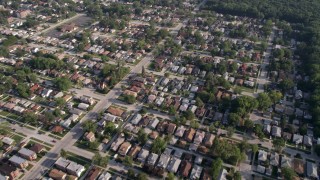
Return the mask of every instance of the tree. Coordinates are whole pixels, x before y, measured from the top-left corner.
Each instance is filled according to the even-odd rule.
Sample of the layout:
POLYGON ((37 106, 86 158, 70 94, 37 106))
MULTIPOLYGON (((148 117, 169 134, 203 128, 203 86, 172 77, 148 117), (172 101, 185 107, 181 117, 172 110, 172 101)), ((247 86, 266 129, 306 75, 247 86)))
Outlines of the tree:
POLYGON ((242 89, 240 87, 236 86, 234 89, 234 93, 240 95, 242 93, 242 89))
POLYGON ((227 135, 228 137, 232 137, 235 131, 236 130, 232 127, 231 126, 227 127, 227 135))
POLYGON ((67 152, 63 149, 61 149, 60 154, 60 156, 65 158, 66 156, 67 158, 67 152))
POLYGON ((315 153, 319 156, 320 156, 320 144, 316 144, 318 145, 315 145, 314 150, 315 153))
POLYGON ((246 130, 250 130, 253 129, 254 125, 253 121, 249 119, 245 119, 244 124, 244 128, 245 126, 246 130))
POLYGON ((30 93, 29 89, 27 85, 23 83, 19 83, 16 88, 17 91, 20 96, 24 98, 28 98, 30 94, 30 93))
POLYGON ((133 169, 129 169, 127 173, 128 177, 129 177, 133 179, 135 178, 135 173, 133 169))
POLYGON ((148 178, 147 174, 143 173, 139 173, 137 177, 137 180, 148 180, 148 178))
POLYGON ((241 119, 241 118, 238 114, 234 113, 230 113, 229 116, 229 123, 233 126, 237 126, 239 123, 241 119))
POLYGON ((285 146, 285 141, 281 138, 275 138, 272 143, 273 143, 273 147, 274 147, 276 151, 281 152, 283 147, 285 146))
POLYGON ((170 104, 169 109, 168 111, 169 115, 175 115, 176 114, 176 110, 173 105, 171 105, 170 104))
POLYGON ((284 92, 294 87, 294 83, 293 80, 289 79, 286 79, 282 80, 279 84, 279 86, 282 90, 284 92))
POLYGON ((31 112, 28 112, 24 114, 22 120, 23 118, 23 122, 26 123, 34 125, 36 125, 38 117, 37 118, 37 114, 36 116, 35 114, 31 112))
POLYGON ((279 102, 282 97, 282 93, 279 91, 273 90, 268 93, 268 94, 271 100, 274 104, 277 102, 279 102))
POLYGON ((146 67, 142 66, 142 70, 141 74, 144 78, 146 71, 145 73, 145 68, 146 67))
POLYGON ((93 164, 95 164, 99 166, 106 167, 107 167, 107 165, 109 161, 109 160, 108 156, 103 157, 98 153, 96 153, 92 159, 93 164))
POLYGON ((124 161, 123 159, 123 164, 126 166, 131 167, 133 165, 133 161, 132 157, 128 156, 125 156, 124 161))
POLYGON ((91 142, 89 142, 88 146, 89 148, 94 150, 98 149, 99 145, 99 142, 95 141, 91 142))
POLYGON ((185 111, 184 116, 187 120, 193 120, 195 117, 194 113, 190 110, 186 110, 188 111, 185 111))
POLYGON ((263 111, 270 107, 272 104, 272 102, 270 98, 267 93, 259 93, 257 98, 258 104, 258 108, 259 110, 263 110, 263 111))
POLYGON ((211 168, 211 171, 210 171, 213 178, 214 179, 218 179, 222 166, 223 161, 219 158, 215 160, 213 160, 211 168))
POLYGON ((201 107, 205 106, 204 105, 203 101, 198 97, 196 99, 196 106, 201 107))
POLYGON ((163 139, 159 137, 157 137, 153 142, 151 147, 151 151, 154 153, 161 154, 164 149, 166 148, 167 144, 167 142, 163 139))
POLYGON ((176 177, 175 176, 171 171, 170 173, 168 173, 166 178, 164 179, 169 180, 175 180, 176 177))
POLYGON ((56 105, 61 108, 65 106, 66 102, 63 98, 56 98, 55 101, 56 105))
POLYGON ((235 172, 233 176, 234 180, 241 180, 242 178, 241 174, 238 170, 237 172, 235 172))
POLYGON ((137 140, 138 140, 140 144, 144 145, 147 141, 148 140, 148 136, 144 131, 142 127, 138 132, 137 136, 137 140))
POLYGON ((256 154, 258 152, 258 148, 259 149, 257 144, 251 144, 251 148, 253 153, 256 154))
POLYGON ((82 124, 83 129, 88 132, 95 132, 97 127, 96 123, 90 120, 86 121, 82 124))
POLYGON ((285 180, 290 180, 294 179, 295 175, 296 177, 297 175, 293 169, 289 167, 283 167, 281 170, 282 173, 285 180))
POLYGON ((72 84, 72 82, 66 77, 59 77, 55 79, 54 82, 57 88, 62 91, 65 91, 71 88, 72 84))
POLYGON ((128 103, 129 104, 134 104, 136 102, 136 98, 132 95, 124 95, 124 101, 128 103))

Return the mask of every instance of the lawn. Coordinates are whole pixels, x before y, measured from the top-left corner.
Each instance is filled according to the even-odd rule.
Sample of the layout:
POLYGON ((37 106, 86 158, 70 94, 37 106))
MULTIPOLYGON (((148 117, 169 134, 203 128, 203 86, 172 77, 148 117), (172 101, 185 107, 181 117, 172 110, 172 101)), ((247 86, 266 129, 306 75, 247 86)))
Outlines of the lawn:
POLYGON ((24 138, 22 136, 18 135, 12 134, 13 136, 10 138, 14 139, 17 144, 19 144, 24 138))
POLYGON ((52 148, 54 146, 52 145, 51 144, 37 139, 33 137, 29 138, 39 143, 43 144, 52 148))
POLYGON ((81 156, 75 154, 70 152, 67 152, 67 159, 68 159, 84 166, 90 164, 91 164, 91 160, 81 156))

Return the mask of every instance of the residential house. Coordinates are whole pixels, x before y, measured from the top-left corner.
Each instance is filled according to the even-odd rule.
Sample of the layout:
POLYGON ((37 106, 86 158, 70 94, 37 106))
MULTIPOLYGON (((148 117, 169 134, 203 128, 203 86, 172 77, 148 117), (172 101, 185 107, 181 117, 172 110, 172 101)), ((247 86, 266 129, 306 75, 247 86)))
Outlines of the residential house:
POLYGON ((180 167, 180 173, 183 178, 188 178, 190 171, 192 167, 192 165, 189 161, 183 160, 180 167))
POLYGON ((258 160, 262 162, 264 162, 268 159, 267 158, 268 153, 267 152, 263 150, 259 150, 258 156, 258 160))
POLYGON ((29 165, 27 160, 18 156, 14 155, 9 159, 9 161, 10 163, 20 168, 25 168, 29 165))
POLYGON ((95 134, 94 133, 90 131, 91 132, 86 132, 84 136, 85 140, 89 141, 90 142, 96 141, 95 140, 95 134))
POLYGON ((131 122, 133 125, 137 125, 140 121, 142 118, 141 114, 138 113, 136 114, 132 117, 131 122))
POLYGON ((128 152, 131 147, 131 144, 129 142, 126 142, 122 143, 118 151, 119 154, 123 156, 125 156, 128 152))
POLYGON ((14 142, 16 142, 12 139, 8 137, 4 137, 2 140, 3 143, 7 145, 13 145, 14 142))
POLYGON ((171 159, 167 167, 167 169, 169 172, 176 173, 180 165, 181 161, 179 158, 175 157, 171 158, 171 159))
POLYGON ((319 178, 318 173, 318 169, 316 164, 311 162, 307 161, 307 168, 306 166, 307 170, 307 175, 309 178, 318 180, 319 178))
POLYGON ((198 145, 201 144, 205 136, 205 132, 198 130, 195 135, 194 138, 193 142, 195 142, 193 143, 198 145))
POLYGON ((141 162, 142 163, 144 163, 149 154, 149 151, 145 149, 143 149, 139 152, 137 160, 141 162))
POLYGON ((179 137, 183 137, 184 133, 186 129, 186 128, 182 125, 178 127, 175 133, 175 136, 179 137))
POLYGON ((281 137, 281 128, 277 126, 272 126, 271 132, 272 136, 277 137, 281 137))
POLYGON ((292 142, 296 144, 297 145, 302 144, 303 140, 303 136, 298 134, 294 134, 293 137, 292 142))
POLYGON ((195 180, 200 179, 200 176, 202 172, 203 168, 202 167, 198 165, 194 165, 190 175, 190 179, 195 180))
POLYGON ((124 111, 122 109, 110 106, 107 110, 107 112, 113 115, 120 117, 123 115, 124 111))
POLYGON ((294 171, 299 175, 303 175, 305 171, 304 166, 305 168, 304 163, 305 162, 299 159, 294 159, 293 162, 292 161, 294 171))
POLYGON ((0 164, 0 174, 4 175, 5 176, 10 178, 8 179, 14 179, 18 178, 20 174, 20 171, 17 167, 13 166, 9 165, 11 164, 0 164))
POLYGON ((291 158, 286 156, 282 156, 281 161, 281 167, 291 167, 292 165, 291 158))
POLYGON ((278 166, 279 164, 279 154, 277 153, 272 153, 270 157, 270 165, 274 166, 278 166))
POLYGON ((65 180, 67 176, 67 174, 62 171, 61 171, 57 169, 53 169, 49 172, 48 176, 53 179, 56 180, 65 180))
POLYGON ((306 146, 311 147, 313 145, 312 140, 312 138, 306 135, 304 135, 303 138, 303 144, 306 146))
POLYGON ((83 172, 85 171, 85 167, 72 161, 71 160, 69 164, 66 168, 66 169, 68 173, 69 174, 79 177, 80 177, 83 172))
POLYGON ((93 167, 89 172, 85 178, 85 180, 96 180, 101 172, 101 169, 97 167, 93 167))
POLYGON ((185 133, 184 137, 187 142, 192 142, 195 132, 196 131, 192 128, 191 128, 185 133))
POLYGON ((31 146, 30 150, 36 153, 40 153, 45 150, 44 146, 41 145, 37 143, 36 143, 32 146, 31 146))
POLYGON ((127 155, 133 157, 131 158, 136 158, 141 149, 141 147, 137 145, 135 145, 135 146, 131 148, 127 155))
POLYGON ((170 160, 170 156, 163 153, 160 157, 158 162, 157 167, 165 169, 167 167, 170 160))
POLYGON ((125 140, 126 139, 122 137, 118 137, 111 145, 111 151, 112 149, 115 153, 117 151, 119 147, 125 140))
POLYGON ((173 134, 174 133, 176 128, 176 124, 172 123, 168 123, 167 128, 166 130, 167 134, 173 134))
POLYGON ((150 154, 149 154, 146 164, 149 166, 154 166, 159 156, 158 154, 152 153, 150 154))
POLYGON ((24 148, 23 148, 19 150, 18 153, 20 156, 26 159, 31 161, 37 159, 37 154, 31 150, 24 148))
POLYGON ((208 132, 206 132, 204 140, 204 145, 207 147, 211 147, 215 138, 216 137, 212 134, 208 132))

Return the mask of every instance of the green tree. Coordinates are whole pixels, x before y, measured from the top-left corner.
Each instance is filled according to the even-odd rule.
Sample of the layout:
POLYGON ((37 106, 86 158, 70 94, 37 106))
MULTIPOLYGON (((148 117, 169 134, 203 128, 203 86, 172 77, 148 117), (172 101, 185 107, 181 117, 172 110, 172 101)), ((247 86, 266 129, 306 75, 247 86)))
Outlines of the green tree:
POLYGON ((133 161, 132 157, 128 156, 125 156, 124 161, 123 159, 123 164, 126 166, 131 167, 133 165, 133 161))
POLYGON ((72 82, 66 77, 59 77, 55 79, 54 82, 57 88, 62 91, 65 91, 71 88, 72 84, 72 82))
POLYGON ((284 92, 294 87, 294 83, 293 80, 289 79, 286 79, 282 80, 279 84, 279 86, 282 90, 284 92))
POLYGON ((251 149, 254 154, 256 154, 258 151, 258 145, 256 144, 251 144, 251 149))
POLYGON ((238 114, 234 113, 230 113, 229 116, 229 123, 233 126, 237 126, 240 122, 241 118, 238 114))
POLYGON ((95 164, 99 166, 106 167, 107 167, 107 165, 109 161, 109 160, 108 156, 103 157, 98 153, 96 153, 92 159, 93 164, 95 164))
POLYGON ((142 127, 138 132, 137 137, 138 142, 143 145, 147 142, 148 138, 148 136, 144 131, 142 127))
POLYGON ((218 179, 222 166, 223 162, 219 157, 218 159, 214 160, 213 160, 211 168, 211 172, 210 170, 213 179, 218 179))
POLYGON ((285 146, 285 141, 281 138, 276 138, 271 142, 273 143, 273 147, 274 147, 276 151, 281 152, 283 147, 285 146))
POLYGON ((282 97, 282 93, 279 91, 273 90, 268 93, 268 94, 271 100, 274 104, 278 102, 279 102, 282 97))
POLYGON ((272 101, 268 95, 267 93, 259 93, 257 98, 258 104, 258 108, 259 110, 263 110, 263 111, 270 107, 272 105, 272 101))
POLYGON ((60 154, 60 156, 65 158, 66 156, 67 158, 67 152, 63 149, 61 149, 60 154))
POLYGON ((24 113, 23 118, 22 116, 23 122, 30 124, 35 125, 37 124, 38 117, 37 116, 37 115, 31 112, 26 112, 28 113, 24 113))
POLYGON ((124 101, 128 103, 129 104, 134 104, 136 102, 136 98, 132 95, 124 95, 124 101))
POLYGON ((205 106, 204 105, 203 101, 198 97, 196 99, 196 106, 201 107, 205 106))
POLYGON ((139 173, 137 177, 137 180, 148 180, 148 178, 147 174, 143 173, 139 173))
POLYGON ((94 150, 98 149, 99 146, 99 142, 95 141, 91 142, 89 142, 88 145, 89 148, 94 150))
POLYGON ((282 173, 285 180, 290 180, 294 179, 295 175, 296 177, 297 175, 293 169, 289 167, 283 167, 281 170, 282 173))
POLYGON ((151 151, 154 153, 161 154, 167 146, 167 142, 163 139, 159 137, 157 137, 153 142, 151 147, 151 151))
POLYGON ((193 120, 195 117, 194 113, 190 110, 188 110, 184 112, 184 117, 188 120, 193 120))
POLYGON ((250 130, 253 129, 254 125, 253 121, 249 119, 245 119, 244 124, 244 128, 245 126, 246 130, 250 130))
POLYGON ((133 169, 129 169, 127 173, 128 177, 129 177, 133 179, 135 178, 135 173, 133 169))
POLYGON ((175 180, 176 179, 175 175, 171 172, 170 172, 166 175, 168 176, 164 179, 169 180, 175 180))
POLYGON ((56 98, 55 101, 56 105, 61 108, 65 106, 66 102, 63 98, 56 98))
POLYGON ((85 131, 90 132, 95 132, 97 127, 96 123, 94 121, 88 120, 89 121, 85 121, 82 125, 82 127, 85 131))
POLYGON ((318 143, 316 146, 315 144, 314 151, 318 156, 320 156, 320 145, 318 143))
POLYGON ((234 180, 241 180, 242 178, 242 177, 239 171, 235 172, 233 176, 234 180))
POLYGON ((227 135, 228 137, 232 137, 235 131, 235 129, 234 128, 230 126, 231 127, 227 127, 226 131, 227 129, 227 135))

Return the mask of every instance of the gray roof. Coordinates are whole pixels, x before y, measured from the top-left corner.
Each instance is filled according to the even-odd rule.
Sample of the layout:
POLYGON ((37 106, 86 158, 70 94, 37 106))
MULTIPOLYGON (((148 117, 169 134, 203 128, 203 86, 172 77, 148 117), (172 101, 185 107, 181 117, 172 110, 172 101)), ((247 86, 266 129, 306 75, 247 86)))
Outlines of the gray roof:
POLYGON ((21 164, 26 162, 27 160, 18 156, 15 155, 13 156, 8 160, 11 162, 15 164, 21 164))
POLYGON ((21 148, 23 149, 20 149, 18 153, 26 156, 32 156, 36 153, 33 151, 25 148, 21 148))
POLYGON ((158 154, 152 153, 151 153, 148 158, 147 163, 149 165, 155 165, 156 162, 159 156, 158 154))
POLYGON ((317 166, 316 164, 311 162, 307 162, 307 175, 308 177, 312 177, 318 179, 319 179, 317 170, 317 166))
POLYGON ((167 167, 167 170, 170 172, 176 173, 178 169, 181 162, 181 160, 175 157, 171 158, 171 159, 167 167))
POLYGON ((170 158, 170 156, 168 155, 162 154, 159 159, 157 166, 161 168, 166 168, 169 162, 170 158))

